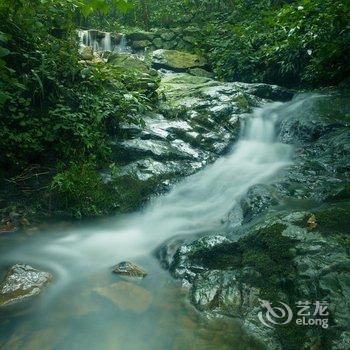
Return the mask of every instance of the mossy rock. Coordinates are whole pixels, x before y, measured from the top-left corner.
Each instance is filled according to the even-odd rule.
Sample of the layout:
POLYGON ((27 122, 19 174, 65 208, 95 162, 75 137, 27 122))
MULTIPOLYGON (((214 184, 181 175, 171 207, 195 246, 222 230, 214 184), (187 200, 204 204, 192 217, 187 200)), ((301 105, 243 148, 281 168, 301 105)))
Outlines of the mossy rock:
POLYGON ((320 232, 330 234, 339 233, 348 234, 350 233, 349 229, 350 225, 350 203, 346 203, 345 205, 339 205, 331 207, 325 210, 320 211, 315 213, 316 222, 317 228, 320 232))
POLYGON ((151 75, 157 75, 157 73, 153 70, 150 67, 147 63, 129 54, 125 53, 115 53, 117 54, 112 54, 108 59, 108 63, 113 65, 114 67, 118 67, 128 71, 137 71, 143 73, 145 73, 151 75))
POLYGON ((126 36, 127 40, 131 42, 136 41, 146 40, 151 41, 154 39, 156 33, 139 30, 139 31, 130 32, 126 34, 126 36))
POLYGON ((207 64, 207 62, 204 58, 197 55, 186 52, 174 50, 168 50, 160 49, 153 52, 152 57, 152 65, 156 68, 165 68, 170 69, 176 71, 183 71, 191 68, 200 67, 204 68, 207 64))
POLYGON ((138 50, 142 50, 146 48, 151 46, 152 44, 152 42, 148 40, 139 40, 137 41, 133 41, 131 45, 133 49, 138 50))

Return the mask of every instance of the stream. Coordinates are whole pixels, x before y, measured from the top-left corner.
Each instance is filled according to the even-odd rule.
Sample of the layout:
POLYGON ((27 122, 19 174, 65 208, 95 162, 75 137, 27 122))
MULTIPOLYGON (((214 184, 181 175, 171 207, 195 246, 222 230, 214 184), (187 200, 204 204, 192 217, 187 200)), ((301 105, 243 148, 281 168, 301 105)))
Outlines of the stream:
POLYGON ((52 225, 30 237, 20 233, 0 237, 1 273, 13 263, 22 262, 52 273, 55 279, 40 295, 29 302, 3 309, 0 313, 0 348, 5 349, 127 349, 260 349, 259 345, 243 332, 238 321, 222 318, 210 319, 197 312, 186 298, 185 288, 171 278, 168 272, 162 270, 152 253, 163 241, 176 235, 193 235, 225 232, 233 228, 228 226, 225 219, 252 185, 271 182, 279 171, 291 163, 292 146, 277 142, 275 124, 303 102, 297 100, 289 103, 271 103, 262 108, 256 109, 253 114, 245 119, 240 138, 229 153, 197 173, 176 184, 169 193, 153 198, 143 211, 96 222, 73 225, 52 225), (124 280, 111 272, 112 265, 124 260, 131 260, 147 270, 149 275, 141 281, 124 280))

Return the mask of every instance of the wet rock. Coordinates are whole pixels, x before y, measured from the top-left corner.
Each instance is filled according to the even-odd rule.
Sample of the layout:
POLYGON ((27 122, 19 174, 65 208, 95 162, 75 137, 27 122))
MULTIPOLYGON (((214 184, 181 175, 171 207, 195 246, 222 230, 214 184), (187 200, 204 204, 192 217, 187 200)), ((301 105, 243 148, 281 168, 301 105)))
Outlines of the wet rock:
POLYGON ((135 140, 130 140, 119 143, 115 143, 113 147, 114 150, 119 150, 121 156, 126 160, 134 160, 141 158, 151 157, 156 160, 163 161, 187 159, 189 160, 199 158, 199 152, 180 140, 177 140, 171 143, 166 141, 156 140, 147 140, 133 139, 135 140))
POLYGON ((209 78, 212 79, 215 77, 214 73, 213 73, 201 68, 193 68, 188 70, 189 74, 196 76, 209 78))
MULTIPOLYGON (((335 342, 335 346, 348 343, 347 332, 350 321, 349 289, 350 271, 350 261, 347 251, 348 244, 344 242, 345 247, 339 244, 339 237, 334 232, 341 232, 335 223, 344 221, 340 218, 326 220, 326 214, 315 212, 290 210, 279 213, 269 213, 259 219, 256 224, 235 229, 234 235, 227 237, 214 235, 197 239, 190 243, 175 243, 176 253, 167 254, 166 248, 158 257, 163 265, 176 277, 182 279, 184 285, 190 286, 190 299, 197 309, 212 314, 228 315, 241 318, 244 326, 248 331, 260 336, 270 349, 282 349, 289 340, 278 338, 275 333, 260 322, 257 316, 261 309, 259 299, 275 298, 290 304, 292 300, 325 300, 329 302, 330 317, 334 323, 332 330, 341 340, 335 342), (319 224, 310 231, 308 220, 315 215, 319 224), (292 290, 287 286, 293 285, 292 290), (319 227, 323 223, 323 228, 319 227)), ((318 334, 316 329, 316 333, 305 335, 305 339, 314 342, 318 334)), ((320 333, 328 330, 319 328, 320 333)))
POLYGON ((280 132, 280 138, 282 142, 289 143, 297 143, 305 145, 307 143, 316 141, 321 137, 323 137, 337 129, 347 126, 350 122, 346 112, 349 110, 349 103, 346 94, 334 94, 318 95, 313 95, 312 97, 305 99, 305 94, 298 97, 304 108, 296 114, 292 114, 291 118, 287 118, 281 121, 280 132))
POLYGON ((147 276, 147 272, 143 269, 135 264, 131 262, 120 262, 122 263, 118 263, 113 269, 113 272, 119 275, 131 277, 134 277, 143 278, 147 276))
MULTIPOLYGON (((113 151, 113 160, 120 164, 120 170, 123 175, 130 175, 144 182, 151 180, 159 183, 155 188, 165 190, 184 176, 192 174, 213 161, 219 156, 227 152, 234 141, 239 135, 241 122, 251 110, 267 101, 250 93, 254 88, 255 84, 232 83, 223 83, 204 77, 195 76, 185 73, 175 73, 167 71, 161 71, 162 77, 157 93, 159 100, 156 111, 149 112, 141 116, 144 125, 132 123, 120 122, 112 145, 113 151)), ((113 54, 110 59, 110 63, 127 70, 135 64, 134 69, 149 69, 148 64, 127 54, 113 54)), ((272 90, 278 90, 278 87, 271 87, 272 90)))
POLYGON ((241 283, 237 277, 237 271, 230 271, 212 270, 202 274, 198 274, 191 289, 191 298, 195 306, 202 311, 215 311, 235 317, 242 317, 251 311, 255 307, 259 305, 258 296, 259 296, 260 290, 248 284, 241 283))
POLYGON ((241 202, 241 204, 243 215, 244 223, 251 221, 255 217, 260 214, 264 213, 268 208, 274 204, 277 204, 277 201, 273 197, 270 188, 266 186, 262 185, 255 185, 249 189, 247 194, 241 202))
POLYGON ((131 43, 133 49, 138 50, 144 50, 146 48, 151 46, 152 45, 151 41, 145 40, 141 40, 137 41, 133 41, 132 44, 131 43))
POLYGON ((164 68, 173 70, 178 71, 182 71, 190 68, 199 67, 205 67, 207 63, 205 59, 197 55, 185 52, 173 50, 168 50, 160 49, 153 52, 151 57, 152 61, 152 65, 156 68, 164 68))
POLYGON ((196 171, 203 167, 203 165, 201 162, 191 161, 183 161, 179 160, 175 161, 160 161, 150 158, 144 158, 146 159, 137 160, 128 164, 124 166, 120 167, 120 171, 121 175, 133 174, 136 178, 142 181, 146 181, 153 178, 159 178, 165 181, 174 181, 181 178, 192 174, 196 171))
POLYGON ((124 70, 137 72, 147 74, 151 76, 157 76, 157 72, 151 69, 149 65, 144 61, 132 55, 125 53, 114 53, 110 55, 108 59, 108 63, 111 64, 116 67, 120 68, 124 70))
POLYGON ((17 231, 19 229, 10 221, 6 221, 5 223, 0 226, 0 234, 12 233, 17 231))
POLYGON ((209 268, 217 268, 228 264, 227 258, 231 259, 231 250, 233 249, 232 242, 227 238, 220 235, 203 237, 191 243, 184 244, 179 247, 174 255, 170 268, 171 273, 177 278, 187 279, 191 283, 198 273, 204 272, 209 268))
POLYGON ((163 48, 163 44, 164 44, 162 39, 158 37, 154 39, 153 42, 154 46, 158 49, 159 49, 163 48))
POLYGON ((175 33, 168 31, 170 32, 165 32, 161 34, 161 38, 166 41, 170 41, 174 39, 175 35, 175 33))
POLYGON ((317 226, 316 216, 313 214, 308 218, 307 222, 308 226, 308 228, 311 230, 316 228, 317 226))
POLYGON ((45 285, 51 281, 53 277, 50 273, 37 270, 28 265, 18 264, 10 268, 4 280, 0 286, 0 306, 5 306, 39 294, 45 285))
POLYGON ((131 311, 137 313, 142 313, 146 311, 150 306, 153 298, 150 292, 143 288, 132 283, 121 281, 106 287, 102 287, 94 289, 97 294, 108 300, 116 306, 121 310, 126 311, 131 311))
POLYGON ((145 41, 143 40, 152 41, 154 38, 156 33, 144 31, 140 30, 141 31, 136 31, 127 33, 126 36, 126 37, 129 42, 138 41, 145 41))
POLYGON ((162 244, 155 252, 155 254, 159 261, 162 267, 166 268, 164 269, 169 269, 173 263, 176 254, 181 245, 185 242, 184 238, 177 237, 173 237, 167 241, 162 244))

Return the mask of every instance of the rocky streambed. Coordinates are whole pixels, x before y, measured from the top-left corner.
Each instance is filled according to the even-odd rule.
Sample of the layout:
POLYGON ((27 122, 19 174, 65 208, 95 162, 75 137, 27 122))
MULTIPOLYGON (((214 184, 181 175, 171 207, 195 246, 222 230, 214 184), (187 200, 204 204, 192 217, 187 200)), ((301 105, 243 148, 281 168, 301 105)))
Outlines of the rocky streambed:
POLYGON ((295 144, 294 162, 271 185, 256 185, 250 188, 237 207, 232 210, 232 220, 241 224, 223 235, 212 234, 201 238, 178 237, 170 240, 160 247, 156 253, 162 265, 189 288, 189 298, 198 310, 213 315, 227 315, 240 318, 246 328, 256 335, 271 349, 347 349, 350 343, 349 326, 350 322, 349 295, 350 268, 349 251, 349 164, 349 113, 348 92, 335 91, 312 96, 302 102, 302 108, 291 108, 287 118, 279 122, 279 139, 283 142, 295 144), (274 325, 270 328, 263 324, 257 316, 263 309, 261 299, 276 303, 283 302, 292 307, 294 312, 298 311, 296 303, 323 301, 329 305, 327 314, 328 326, 299 326, 292 322, 287 325, 274 325))

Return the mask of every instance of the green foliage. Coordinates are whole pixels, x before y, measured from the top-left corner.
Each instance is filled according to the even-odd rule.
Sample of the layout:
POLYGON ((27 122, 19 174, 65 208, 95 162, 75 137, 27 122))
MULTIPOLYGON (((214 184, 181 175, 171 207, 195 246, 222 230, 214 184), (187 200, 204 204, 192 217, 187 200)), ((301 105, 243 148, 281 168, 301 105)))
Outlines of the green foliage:
POLYGON ((93 216, 100 216, 110 212, 111 200, 111 195, 107 188, 104 184, 101 177, 96 171, 92 163, 73 163, 65 170, 55 175, 51 184, 51 194, 56 209, 64 210, 68 213, 77 218, 93 216))
POLYGON ((349 53, 350 32, 347 24, 350 19, 350 3, 342 2, 335 3, 331 0, 317 1, 302 0, 295 3, 272 7, 263 3, 257 4, 253 8, 238 7, 223 21, 212 22, 205 30, 209 37, 210 56, 212 61, 216 62, 214 67, 218 75, 227 79, 254 82, 269 82, 292 86, 300 85, 313 86, 337 83, 349 75, 349 53))
POLYGON ((336 84, 350 75, 350 27, 350 1, 318 0, 300 0, 296 1, 270 0, 207 1, 185 0, 167 1, 133 0, 134 8, 121 19, 126 24, 148 28, 157 27, 197 27, 201 29, 200 34, 196 38, 204 52, 209 53, 209 60, 219 78, 234 81, 278 83, 282 85, 309 87, 336 84))
MULTIPOLYGON (((63 210, 75 217, 99 216, 109 213, 118 207, 127 206, 123 201, 122 194, 113 189, 112 184, 106 185, 96 170, 110 162, 111 142, 117 135, 120 122, 127 120, 136 123, 143 123, 139 116, 151 107, 157 85, 157 81, 130 70, 124 71, 111 65, 98 64, 87 66, 79 62, 75 19, 82 13, 86 15, 92 11, 104 13, 108 10, 106 5, 109 1, 29 1, 19 0, 14 2, 5 0, 0 5, 0 166, 8 173, 16 174, 32 164, 49 165, 51 177, 56 164, 71 164, 67 167, 62 165, 49 185, 48 197, 41 188, 40 197, 44 204, 51 197, 50 210, 63 210)), ((125 9, 125 0, 113 1, 113 7, 122 13, 125 9)), ((117 179, 118 187, 122 188, 129 180, 117 179)), ((132 207, 136 207, 139 202, 135 199, 132 207)), ((138 190, 135 184, 135 195, 138 190)), ((114 174, 113 179, 119 178, 114 174)))

